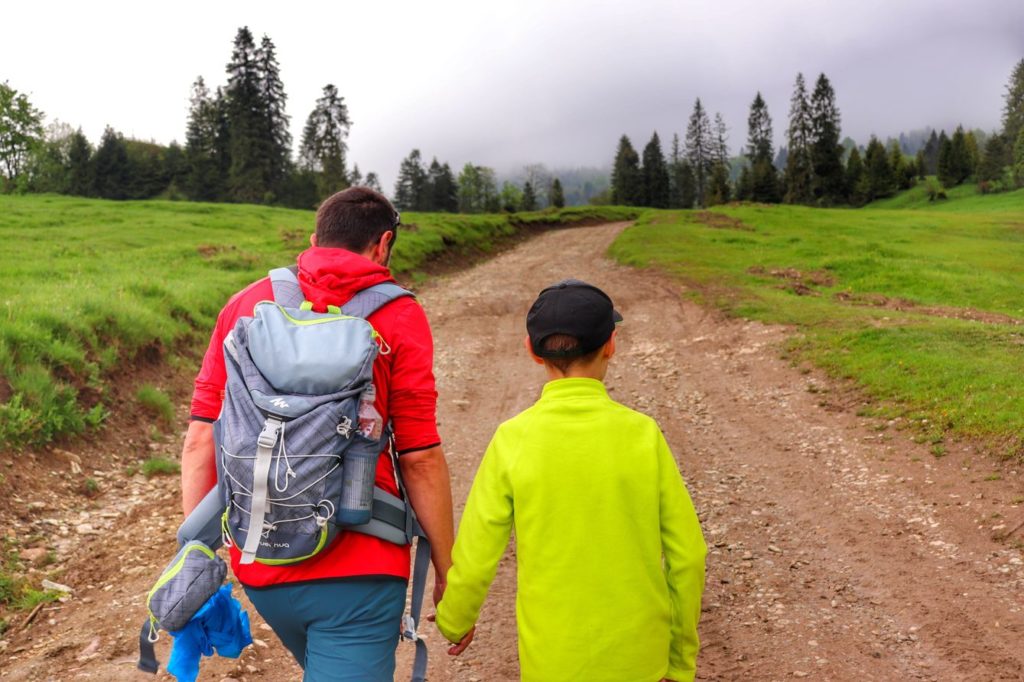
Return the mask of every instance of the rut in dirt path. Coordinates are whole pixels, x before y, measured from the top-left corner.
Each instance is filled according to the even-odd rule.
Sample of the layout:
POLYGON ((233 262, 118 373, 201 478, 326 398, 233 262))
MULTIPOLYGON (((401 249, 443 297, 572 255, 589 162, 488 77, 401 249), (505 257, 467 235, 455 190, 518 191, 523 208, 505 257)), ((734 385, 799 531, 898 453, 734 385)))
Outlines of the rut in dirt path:
MULTIPOLYGON (((591 281, 608 292, 625 318, 607 384, 614 399, 654 416, 665 431, 699 512, 709 548, 698 680, 781 680, 1024 679, 1024 574, 1019 550, 992 540, 992 528, 1024 511, 1009 502, 1022 493, 1018 474, 1007 466, 1001 481, 985 481, 977 469, 994 466, 964 444, 939 461, 892 425, 856 418, 842 391, 814 373, 804 374, 779 357, 789 330, 723 318, 682 299, 682 286, 665 276, 621 267, 604 258, 605 251, 625 224, 546 232, 483 264, 433 282, 419 293, 435 333, 440 429, 450 463, 456 502, 460 511, 479 459, 496 425, 534 402, 545 378, 524 352, 525 312, 541 287, 569 276, 591 281)), ((74 551, 79 561, 67 575, 76 595, 13 642, 14 661, 0 659, 0 678, 15 680, 78 679, 147 680, 131 669, 130 653, 144 593, 172 551, 174 519, 163 519, 167 506, 177 504, 176 484, 129 483, 133 510, 105 523, 114 533, 113 540, 85 537, 74 551)), ((518 679, 514 610, 514 548, 502 561, 471 648, 459 659, 449 659, 440 636, 428 626, 431 681, 481 682, 518 679)), ((295 680, 299 671, 256 618, 255 633, 262 642, 239 661, 205 661, 202 679, 295 680)), ((412 650, 402 645, 396 679, 407 679, 412 650)), ((104 499, 95 516, 117 509, 118 499, 104 499)))

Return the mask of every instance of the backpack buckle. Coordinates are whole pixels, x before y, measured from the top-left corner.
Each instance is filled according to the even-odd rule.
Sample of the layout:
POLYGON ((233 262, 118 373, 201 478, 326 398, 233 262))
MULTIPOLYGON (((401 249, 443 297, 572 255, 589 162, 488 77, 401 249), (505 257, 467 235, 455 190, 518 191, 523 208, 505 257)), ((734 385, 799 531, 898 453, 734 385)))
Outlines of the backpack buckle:
POLYGON ((257 442, 260 447, 271 448, 276 444, 278 437, 283 425, 282 421, 272 418, 266 418, 263 429, 258 437, 257 442))

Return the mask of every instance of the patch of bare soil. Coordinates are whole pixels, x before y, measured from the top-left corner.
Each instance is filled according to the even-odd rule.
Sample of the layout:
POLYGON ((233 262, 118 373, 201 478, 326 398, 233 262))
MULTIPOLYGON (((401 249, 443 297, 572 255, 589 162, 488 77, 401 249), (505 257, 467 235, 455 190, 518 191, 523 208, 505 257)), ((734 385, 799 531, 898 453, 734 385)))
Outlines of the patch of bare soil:
POLYGON ((707 227, 718 229, 731 229, 745 231, 754 231, 753 227, 745 223, 740 219, 720 213, 703 210, 694 213, 693 216, 694 221, 707 227))
POLYGON ((813 296, 821 295, 814 287, 827 286, 832 286, 835 282, 834 278, 828 273, 822 270, 803 272, 794 268, 781 268, 769 269, 762 266, 755 266, 748 268, 747 273, 762 276, 768 276, 779 279, 785 282, 781 287, 798 295, 813 296))
POLYGON ((1024 320, 1018 319, 1008 315, 970 308, 963 308, 944 306, 932 306, 922 305, 910 300, 898 298, 891 298, 881 294, 873 293, 859 293, 844 291, 834 293, 834 299, 851 305, 879 307, 902 312, 908 312, 930 316, 973 321, 991 324, 1020 325, 1024 324, 1024 320))
MULTIPOLYGON (((1024 562, 1021 558, 1024 487, 1013 463, 997 464, 971 443, 952 444, 941 460, 911 441, 903 422, 859 418, 857 393, 779 358, 786 329, 725 318, 684 300, 679 283, 656 273, 626 269, 603 258, 623 224, 545 233, 474 268, 436 279, 418 293, 434 328, 440 428, 451 465, 455 498, 461 510, 480 457, 496 425, 534 402, 545 378, 522 350, 525 313, 540 288, 568 276, 592 281, 609 292, 626 319, 607 383, 613 398, 656 417, 675 453, 700 515, 709 549, 697 677, 702 680, 1015 680, 1024 678, 1024 562)), ((146 591, 174 550, 173 530, 179 521, 177 481, 125 476, 119 460, 87 446, 72 453, 107 483, 94 500, 71 496, 61 486, 71 467, 40 458, 24 466, 47 485, 3 487, 4 497, 19 496, 19 504, 3 506, 0 517, 7 531, 57 553, 57 580, 74 589, 67 601, 45 607, 24 630, 16 620, 0 646, 0 680, 152 680, 134 670, 134 648, 146 591), (28 507, 26 519, 11 512, 28 507)), ((431 681, 517 680, 514 546, 500 565, 472 647, 459 659, 448 658, 444 641, 427 625, 431 681)), ((236 661, 205 659, 201 680, 299 680, 299 670, 256 616, 253 633, 260 642, 236 661)), ((407 679, 413 650, 400 646, 397 679, 407 679)), ((175 454, 179 436, 158 447, 175 454)))

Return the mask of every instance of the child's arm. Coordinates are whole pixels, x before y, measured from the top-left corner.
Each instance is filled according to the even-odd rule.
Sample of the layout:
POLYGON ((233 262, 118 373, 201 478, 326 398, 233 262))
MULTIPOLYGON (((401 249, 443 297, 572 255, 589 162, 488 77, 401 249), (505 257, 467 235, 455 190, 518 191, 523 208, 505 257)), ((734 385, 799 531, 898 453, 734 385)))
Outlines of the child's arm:
POLYGON ((438 628, 447 639, 455 643, 460 642, 473 627, 508 542, 513 520, 513 504, 511 488, 499 450, 502 439, 500 427, 485 453, 475 477, 461 520, 452 555, 454 564, 448 573, 448 584, 442 600, 438 605, 436 621, 438 628))
POLYGON ((661 476, 661 533, 666 575, 671 605, 671 641, 669 655, 669 667, 665 677, 679 682, 692 681, 695 675, 696 660, 699 644, 697 627, 701 609, 701 598, 704 586, 706 547, 696 513, 673 456, 663 437, 659 434, 659 468, 661 476))

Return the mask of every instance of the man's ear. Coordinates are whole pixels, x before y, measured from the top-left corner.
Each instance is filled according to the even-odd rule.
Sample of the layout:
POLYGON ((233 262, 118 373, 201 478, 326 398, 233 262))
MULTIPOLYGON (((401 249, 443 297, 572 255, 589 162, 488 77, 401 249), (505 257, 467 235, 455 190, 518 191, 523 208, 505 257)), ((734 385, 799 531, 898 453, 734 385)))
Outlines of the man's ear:
POLYGON ((526 349, 529 355, 534 362, 538 364, 544 364, 543 359, 539 357, 533 352, 532 345, 530 341, 529 335, 527 335, 524 340, 526 349))
POLYGON ((372 248, 374 257, 375 258, 371 258, 381 264, 386 264, 388 258, 390 245, 394 237, 394 231, 387 230, 383 233, 372 248))
POLYGON ((317 237, 315 232, 311 234, 309 239, 311 247, 316 247, 317 245, 317 237))

